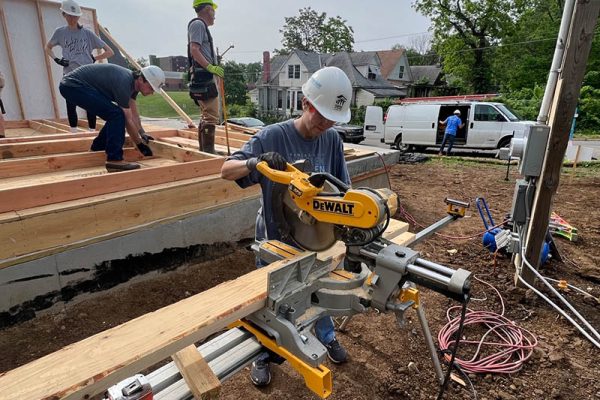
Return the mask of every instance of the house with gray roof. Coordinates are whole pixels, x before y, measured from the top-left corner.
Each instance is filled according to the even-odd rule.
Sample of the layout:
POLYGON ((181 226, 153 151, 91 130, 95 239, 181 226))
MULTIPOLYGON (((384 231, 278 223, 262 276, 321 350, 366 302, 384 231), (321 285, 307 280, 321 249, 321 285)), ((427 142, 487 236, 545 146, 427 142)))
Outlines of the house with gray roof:
POLYGON ((267 52, 263 58, 263 75, 261 80, 257 83, 259 112, 265 112, 292 116, 301 114, 302 86, 316 70, 326 66, 336 66, 343 70, 349 78, 353 86, 352 106, 372 105, 377 99, 406 97, 406 90, 392 84, 381 75, 381 60, 377 52, 341 52, 333 54, 323 54, 305 51, 296 50, 287 55, 277 55, 272 58, 268 57, 267 52))

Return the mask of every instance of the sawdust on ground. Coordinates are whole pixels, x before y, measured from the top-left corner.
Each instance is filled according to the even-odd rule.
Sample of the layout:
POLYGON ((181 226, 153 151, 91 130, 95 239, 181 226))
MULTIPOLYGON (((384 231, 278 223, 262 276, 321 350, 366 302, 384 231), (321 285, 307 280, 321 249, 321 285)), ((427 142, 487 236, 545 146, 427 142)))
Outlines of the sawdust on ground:
MULTIPOLYGON (((423 257, 456 268, 461 267, 472 271, 499 290, 506 304, 505 316, 536 335, 540 342, 532 357, 519 372, 509 375, 471 375, 479 399, 600 399, 600 366, 597 361, 600 352, 544 302, 531 293, 513 286, 513 270, 508 259, 496 258, 482 248, 480 240, 454 240, 437 236, 417 246, 423 257)), ((76 304, 69 304, 35 319, 0 331, 0 371, 9 370, 79 340, 253 270, 253 255, 241 247, 218 259, 186 267, 114 289, 76 304)), ((346 332, 337 335, 350 354, 350 362, 340 366, 329 365, 334 375, 334 392, 330 399, 429 399, 437 397, 438 387, 416 315, 408 311, 406 325, 400 328, 393 314, 380 315, 373 312, 354 317, 346 332)), ((510 207, 516 175, 512 174, 508 182, 504 181, 505 169, 500 166, 438 160, 422 164, 394 166, 390 174, 391 185, 399 195, 404 207, 420 224, 429 225, 444 216, 443 198, 448 197, 473 201, 478 196, 485 197, 498 223, 510 207)), ((552 261, 540 270, 544 275, 557 279, 566 279, 572 284, 600 297, 600 172, 580 169, 563 173, 553 209, 579 229, 580 239, 574 243, 561 239, 556 240, 565 262, 552 261)), ((306 389, 302 379, 288 364, 274 368, 273 383, 267 389, 256 389, 250 382, 245 370, 224 384, 221 399, 291 399, 316 398, 306 389)), ((424 305, 434 337, 446 321, 446 310, 455 303, 442 296, 423 290, 424 305)), ((469 236, 482 230, 482 222, 472 208, 467 216, 444 230, 445 235, 457 237, 469 236)), ((600 305, 592 299, 571 292, 566 295, 594 327, 600 328, 600 305)), ((500 312, 499 300, 493 291, 475 282, 473 297, 486 300, 472 301, 470 308, 500 312)), ((470 389, 454 384, 448 390, 446 398, 473 399, 470 389)))

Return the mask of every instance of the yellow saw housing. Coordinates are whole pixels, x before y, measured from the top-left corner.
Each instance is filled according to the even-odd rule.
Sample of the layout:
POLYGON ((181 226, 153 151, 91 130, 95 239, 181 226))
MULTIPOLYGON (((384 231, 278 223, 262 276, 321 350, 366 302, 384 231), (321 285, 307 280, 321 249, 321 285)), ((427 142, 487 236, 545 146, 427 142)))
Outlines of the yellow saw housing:
POLYGON ((323 195, 323 188, 316 187, 308 179, 310 175, 299 170, 288 163, 285 171, 281 171, 270 168, 264 161, 257 164, 257 170, 270 180, 288 186, 289 195, 298 208, 306 212, 316 220, 320 222, 364 229, 369 229, 377 226, 385 220, 386 216, 386 203, 392 216, 395 212, 397 207, 397 197, 391 190, 385 189, 372 190, 360 189, 351 189, 337 196, 323 195))

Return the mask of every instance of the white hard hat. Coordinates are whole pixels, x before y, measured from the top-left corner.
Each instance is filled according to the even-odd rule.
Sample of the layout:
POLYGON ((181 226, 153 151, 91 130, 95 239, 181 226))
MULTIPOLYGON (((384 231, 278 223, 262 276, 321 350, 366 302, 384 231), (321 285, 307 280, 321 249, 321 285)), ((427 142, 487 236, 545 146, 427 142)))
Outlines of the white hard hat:
POLYGON ((157 66, 151 65, 142 68, 141 71, 144 77, 150 84, 155 92, 159 92, 161 88, 165 83, 165 75, 162 69, 157 66))
POLYGON ((350 105, 352 97, 352 86, 350 80, 342 70, 336 67, 326 67, 316 71, 302 87, 302 92, 307 99, 317 110, 324 118, 333 121, 345 123, 349 122, 351 118, 350 105))
POLYGON ((461 114, 460 110, 456 109, 453 113, 453 114, 460 115, 461 114))
POLYGON ((61 5, 60 10, 66 14, 79 17, 83 14, 80 7, 75 1, 71 0, 64 0, 61 5))

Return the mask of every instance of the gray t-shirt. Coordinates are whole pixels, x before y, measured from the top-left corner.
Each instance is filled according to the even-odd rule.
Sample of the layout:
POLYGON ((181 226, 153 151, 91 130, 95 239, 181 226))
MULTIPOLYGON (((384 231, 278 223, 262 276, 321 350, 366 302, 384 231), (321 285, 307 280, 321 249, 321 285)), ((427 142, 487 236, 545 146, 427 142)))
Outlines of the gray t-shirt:
MULTIPOLYGON (((343 143, 335 129, 329 129, 318 137, 310 140, 303 138, 294 125, 293 119, 284 122, 267 126, 252 137, 240 150, 233 153, 228 159, 245 160, 267 152, 276 152, 282 155, 289 164, 299 160, 309 160, 313 166, 313 172, 327 172, 349 185, 350 179, 343 153, 343 143)), ((237 184, 243 188, 259 183, 262 191, 262 209, 257 216, 256 227, 256 239, 261 240, 267 238, 271 240, 281 240, 272 212, 272 198, 273 182, 257 171, 253 171, 247 176, 236 180, 237 184)))
POLYGON ((135 89, 134 84, 134 77, 132 71, 117 65, 111 64, 89 64, 78 68, 72 72, 63 77, 61 84, 70 87, 86 87, 94 89, 122 108, 129 108, 129 99, 135 99, 138 93, 135 89))
POLYGON ((81 29, 71 30, 67 25, 56 29, 49 42, 51 46, 59 45, 62 49, 62 57, 69 61, 69 66, 63 68, 63 73, 66 74, 83 65, 91 64, 95 61, 92 58, 92 51, 95 49, 102 49, 106 44, 95 33, 88 29, 83 27, 81 29))
POLYGON ((199 20, 195 20, 189 25, 188 32, 188 40, 191 44, 193 42, 200 45, 200 50, 202 54, 210 64, 215 64, 215 61, 213 57, 214 52, 212 50, 211 45, 207 31, 208 29, 203 21, 199 20))

